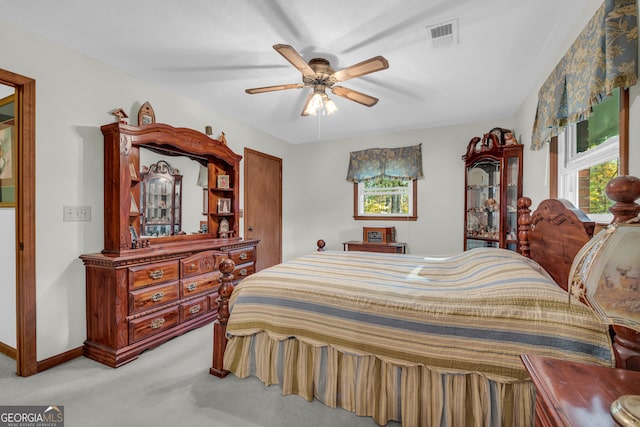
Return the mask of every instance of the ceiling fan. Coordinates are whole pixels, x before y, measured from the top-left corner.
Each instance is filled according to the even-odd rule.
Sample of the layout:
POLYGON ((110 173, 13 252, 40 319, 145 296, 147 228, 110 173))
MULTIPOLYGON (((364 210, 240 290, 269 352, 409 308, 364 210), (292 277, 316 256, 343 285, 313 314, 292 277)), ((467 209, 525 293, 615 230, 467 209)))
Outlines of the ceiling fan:
POLYGON ((307 63, 302 57, 292 46, 284 44, 277 44, 272 47, 302 73, 302 83, 288 84, 246 89, 245 93, 252 94, 291 89, 298 89, 311 86, 314 90, 309 94, 301 114, 302 116, 315 115, 324 106, 329 115, 338 109, 333 102, 327 97, 326 88, 334 94, 366 106, 371 107, 377 103, 379 99, 354 90, 334 84, 389 68, 388 60, 381 56, 377 56, 335 72, 331 67, 329 61, 323 58, 314 58, 307 63))

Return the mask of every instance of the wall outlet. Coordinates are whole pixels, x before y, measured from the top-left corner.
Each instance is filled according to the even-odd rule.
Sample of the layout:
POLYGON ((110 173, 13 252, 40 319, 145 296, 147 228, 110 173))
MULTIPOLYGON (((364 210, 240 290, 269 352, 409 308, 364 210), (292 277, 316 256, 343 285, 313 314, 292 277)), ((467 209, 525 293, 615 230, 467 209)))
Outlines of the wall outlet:
POLYGON ((63 206, 63 221, 67 222, 80 221, 91 221, 91 206, 63 206))

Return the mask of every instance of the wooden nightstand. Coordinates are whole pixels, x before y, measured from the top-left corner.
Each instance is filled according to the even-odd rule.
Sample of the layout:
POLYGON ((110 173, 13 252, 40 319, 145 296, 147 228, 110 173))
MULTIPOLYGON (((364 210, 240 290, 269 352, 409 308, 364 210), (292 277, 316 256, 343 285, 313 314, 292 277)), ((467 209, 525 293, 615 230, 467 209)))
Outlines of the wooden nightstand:
POLYGON ((536 389, 536 426, 583 426, 614 427, 618 425, 610 413, 610 404, 620 396, 630 394, 640 394, 640 372, 605 367, 523 354, 522 359, 536 389))
POLYGON ((346 251, 359 251, 374 252, 393 253, 406 254, 406 243, 399 243, 395 242, 387 243, 373 243, 361 241, 349 241, 347 242, 343 242, 343 249, 346 251))

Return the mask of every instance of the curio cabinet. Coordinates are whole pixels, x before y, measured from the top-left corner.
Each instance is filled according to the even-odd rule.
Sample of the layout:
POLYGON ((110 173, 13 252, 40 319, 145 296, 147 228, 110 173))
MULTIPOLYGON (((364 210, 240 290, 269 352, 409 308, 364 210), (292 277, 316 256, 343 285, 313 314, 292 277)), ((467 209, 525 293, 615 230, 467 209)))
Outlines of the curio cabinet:
POLYGON ((518 250, 517 239, 517 201, 522 195, 522 164, 523 146, 517 143, 510 130, 495 128, 481 137, 475 137, 468 143, 466 154, 461 157, 465 163, 465 197, 464 250, 480 247, 492 247, 518 250))
POLYGON ((141 199, 142 216, 141 237, 160 237, 181 234, 181 193, 182 175, 166 161, 161 160, 143 169, 142 176, 141 199))

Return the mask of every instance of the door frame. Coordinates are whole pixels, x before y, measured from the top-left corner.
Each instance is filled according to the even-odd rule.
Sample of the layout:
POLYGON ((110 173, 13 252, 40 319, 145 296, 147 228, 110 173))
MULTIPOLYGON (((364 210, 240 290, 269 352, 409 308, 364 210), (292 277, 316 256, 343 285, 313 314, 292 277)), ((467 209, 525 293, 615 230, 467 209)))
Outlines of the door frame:
POLYGON ((26 377, 37 373, 36 330, 36 247, 35 230, 36 226, 35 199, 35 150, 35 109, 36 89, 35 80, 0 68, 0 83, 14 87, 16 102, 16 128, 18 135, 17 153, 18 171, 15 182, 16 206, 16 329, 17 346, 16 353, 17 375, 26 377))
MULTIPOLYGON (((280 209, 279 220, 279 225, 278 223, 280 238, 278 244, 278 256, 279 262, 282 262, 282 236, 283 232, 282 227, 282 217, 283 213, 282 196, 282 166, 283 162, 282 158, 275 156, 249 148, 244 147, 244 155, 243 157, 245 162, 243 167, 244 173, 244 186, 248 181, 248 177, 250 172, 246 166, 247 164, 247 158, 249 154, 260 157, 273 160, 278 162, 280 171, 280 185, 278 191, 278 197, 280 202, 279 211, 280 209)), ((244 221, 244 236, 246 237, 248 233, 248 227, 249 225, 245 214, 244 221)), ((248 203, 246 195, 247 193, 246 186, 243 192, 245 212, 247 212, 246 208, 248 203)))

